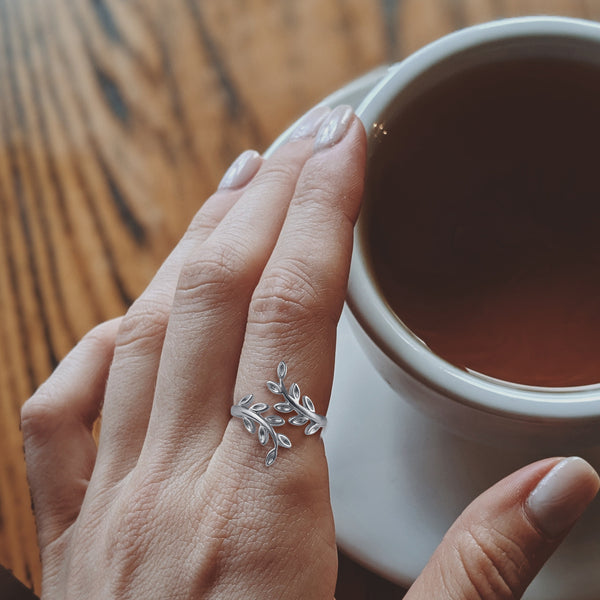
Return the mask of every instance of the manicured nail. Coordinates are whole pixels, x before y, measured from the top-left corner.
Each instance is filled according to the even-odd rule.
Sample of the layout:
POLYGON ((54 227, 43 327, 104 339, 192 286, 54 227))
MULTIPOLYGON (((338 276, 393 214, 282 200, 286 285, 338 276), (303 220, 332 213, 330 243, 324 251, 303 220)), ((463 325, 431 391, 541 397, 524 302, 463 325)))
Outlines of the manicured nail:
POLYGON ((218 187, 219 190, 228 189, 233 189, 241 187, 247 184, 258 171, 263 161, 259 153, 254 150, 247 150, 240 155, 230 166, 223 177, 218 187))
POLYGON ((290 135, 289 140, 293 141, 298 139, 312 137, 317 133, 322 122, 331 111, 330 107, 324 106, 315 107, 302 117, 290 135))
POLYGON ((315 152, 325 148, 331 147, 340 141, 346 133, 352 120, 354 113, 353 109, 347 105, 340 105, 331 111, 327 118, 321 125, 316 137, 314 148, 315 152))
POLYGON ((578 457, 570 457, 564 459, 552 468, 538 484, 527 499, 525 507, 530 518, 541 531, 550 538, 557 538, 566 532, 575 522, 598 492, 600 485, 600 478, 594 469, 584 460, 578 457))

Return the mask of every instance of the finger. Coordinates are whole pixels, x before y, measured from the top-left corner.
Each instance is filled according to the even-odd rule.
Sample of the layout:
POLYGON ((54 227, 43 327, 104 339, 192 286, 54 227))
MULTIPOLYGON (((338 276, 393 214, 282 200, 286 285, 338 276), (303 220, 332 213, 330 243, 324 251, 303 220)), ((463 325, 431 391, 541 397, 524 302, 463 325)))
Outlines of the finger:
POLYGON ((114 361, 108 381, 99 452, 99 478, 109 477, 113 481, 119 480, 135 465, 145 438, 165 332, 180 270, 191 248, 207 239, 238 199, 264 162, 256 151, 246 151, 236 159, 224 176, 217 192, 209 198, 195 216, 185 234, 161 267, 146 289, 130 308, 124 318, 118 335, 114 361))
POLYGON ((22 407, 21 418, 28 478, 34 505, 40 545, 42 549, 65 530, 78 515, 94 465, 96 456, 96 446, 92 433, 93 424, 101 410, 106 382, 120 320, 116 319, 100 325, 89 332, 65 358, 51 376, 22 407))
POLYGON ((250 297, 276 242, 303 165, 312 152, 313 140, 310 136, 329 109, 311 111, 300 125, 293 140, 279 148, 265 163, 249 187, 206 242, 195 247, 182 269, 167 331, 146 443, 151 453, 153 447, 160 450, 160 460, 172 462, 173 457, 164 450, 166 444, 175 452, 185 448, 196 463, 201 463, 220 441, 229 416, 227 408, 231 401, 250 297))
MULTIPOLYGON (((316 150, 303 167, 277 242, 251 299, 235 394, 237 401, 251 391, 255 394, 254 404, 280 402, 282 398, 269 393, 264 382, 268 379, 279 381, 275 369, 282 358, 288 362, 287 386, 295 382, 313 399, 320 413, 326 412, 332 379, 336 326, 344 299, 352 246, 353 228, 362 195, 366 140, 363 127, 346 106, 334 110, 317 137, 316 150), (322 149, 318 142, 323 131, 335 135, 322 149)), ((284 564, 304 565, 310 568, 295 570, 293 589, 302 590, 302 598, 332 598, 335 579, 335 538, 324 449, 318 435, 305 436, 303 428, 271 426, 266 447, 257 438, 261 431, 256 422, 253 436, 246 432, 239 419, 231 419, 220 444, 194 490, 204 503, 217 507, 221 522, 237 524, 225 529, 244 548, 243 567, 246 572, 263 572, 269 580, 276 579, 284 564), (265 466, 266 458, 273 455, 277 438, 279 455, 271 466, 265 466), (284 434, 292 439, 293 446, 288 449, 285 442, 284 434)), ((222 416, 229 414, 232 398, 223 395, 211 398, 222 416)), ((261 597, 251 581, 246 589, 248 597, 261 597)), ((277 415, 270 410, 264 417, 277 415)), ((276 597, 286 596, 285 590, 276 597)))
MULTIPOLYGON (((354 223, 358 214, 362 193, 365 158, 365 134, 362 125, 348 107, 339 107, 331 113, 331 122, 323 124, 323 130, 346 135, 334 145, 320 148, 306 164, 301 176, 277 245, 254 293, 250 307, 235 396, 237 400, 253 391, 256 402, 272 405, 286 401, 281 395, 274 395, 267 390, 266 380, 278 381, 276 370, 279 361, 287 362, 288 374, 284 383, 290 389, 293 382, 298 384, 302 395, 308 395, 314 403, 316 411, 323 415, 327 411, 333 376, 336 330, 345 295, 352 248, 354 223)), ((292 412, 280 415, 301 427, 286 427, 286 433, 294 446, 289 450, 276 449, 278 469, 287 470, 295 478, 301 473, 327 491, 324 449, 318 435, 304 435, 313 422, 304 420, 305 416, 292 412)), ((222 446, 243 466, 251 461, 258 466, 265 460, 265 450, 250 436, 240 430, 240 420, 232 420, 222 446)))
POLYGON ((565 459, 547 459, 528 466, 509 476, 484 493, 470 505, 451 528, 406 597, 407 600, 427 600, 431 598, 453 600, 469 599, 500 600, 520 598, 535 576, 597 493, 600 485, 600 479, 592 467, 581 458, 572 457, 565 459))

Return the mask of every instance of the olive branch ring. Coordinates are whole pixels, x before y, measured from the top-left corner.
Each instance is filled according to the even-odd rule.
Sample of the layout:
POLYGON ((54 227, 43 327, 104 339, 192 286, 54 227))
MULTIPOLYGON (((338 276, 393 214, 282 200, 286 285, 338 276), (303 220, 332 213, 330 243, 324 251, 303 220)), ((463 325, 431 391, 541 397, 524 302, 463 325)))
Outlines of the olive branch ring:
MULTIPOLYGON (((250 434, 256 433, 258 428, 258 439, 261 445, 266 445, 270 437, 274 447, 270 449, 265 458, 265 463, 267 467, 272 465, 277 457, 279 447, 291 448, 292 444, 287 436, 276 432, 274 428, 285 424, 285 419, 278 415, 262 415, 271 408, 265 403, 260 402, 252 404, 254 398, 254 394, 248 394, 231 407, 231 415, 242 420, 244 426, 250 434)), ((301 396, 300 388, 297 383, 293 383, 288 390, 284 384, 284 380, 287 374, 287 366, 282 360, 277 367, 278 383, 267 380, 267 387, 271 393, 282 396, 285 400, 274 405, 274 409, 281 413, 296 412, 295 416, 290 417, 288 422, 292 425, 299 426, 306 425, 305 434, 311 436, 326 426, 327 420, 325 416, 317 414, 312 400, 307 395, 301 396)))

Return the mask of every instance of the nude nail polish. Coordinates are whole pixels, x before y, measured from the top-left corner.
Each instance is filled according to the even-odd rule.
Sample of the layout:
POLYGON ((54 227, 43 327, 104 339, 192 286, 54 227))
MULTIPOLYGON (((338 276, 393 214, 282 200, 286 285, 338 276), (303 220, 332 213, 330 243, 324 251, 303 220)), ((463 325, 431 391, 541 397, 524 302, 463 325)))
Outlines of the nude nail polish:
POLYGON ((526 500, 525 509, 529 517, 539 530, 551 539, 559 537, 568 530, 582 513, 597 493, 600 486, 600 479, 594 469, 584 460, 578 457, 570 457, 564 459, 552 468, 538 484, 526 500))
POLYGON ((352 107, 345 105, 340 105, 331 111, 331 112, 321 125, 315 139, 314 150, 316 152, 320 150, 334 146, 344 137, 348 130, 354 114, 352 107))
POLYGON ((259 169, 262 163, 262 159, 259 153, 254 150, 247 150, 240 155, 230 166, 223 177, 218 187, 219 190, 239 188, 247 184, 252 179, 259 169))
POLYGON ((321 124, 331 111, 330 107, 322 106, 314 108, 301 118, 289 137, 289 141, 293 141, 299 139, 311 137, 315 135, 319 129, 321 124))

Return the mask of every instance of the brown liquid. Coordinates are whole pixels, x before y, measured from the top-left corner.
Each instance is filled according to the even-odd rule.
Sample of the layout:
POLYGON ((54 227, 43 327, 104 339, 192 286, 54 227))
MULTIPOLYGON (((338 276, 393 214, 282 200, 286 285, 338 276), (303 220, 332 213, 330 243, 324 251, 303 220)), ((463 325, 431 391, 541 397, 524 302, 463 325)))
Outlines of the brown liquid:
POLYGON ((366 239, 375 276, 387 300, 400 319, 437 354, 452 363, 497 378, 518 383, 557 387, 600 383, 600 69, 551 59, 527 59, 473 69, 425 93, 388 124, 388 134, 374 156, 367 184, 366 239))

